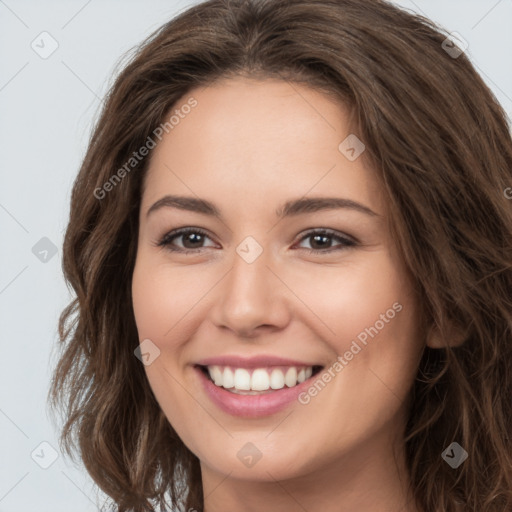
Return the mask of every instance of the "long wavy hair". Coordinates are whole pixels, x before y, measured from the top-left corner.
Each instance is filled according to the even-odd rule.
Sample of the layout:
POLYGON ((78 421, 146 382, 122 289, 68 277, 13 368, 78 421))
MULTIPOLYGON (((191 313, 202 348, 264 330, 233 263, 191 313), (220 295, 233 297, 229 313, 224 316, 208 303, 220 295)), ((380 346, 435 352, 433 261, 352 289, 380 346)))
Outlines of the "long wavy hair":
POLYGON ((132 306, 131 281, 137 248, 139 207, 149 155, 117 181, 111 179, 167 118, 177 102, 195 88, 228 77, 275 78, 305 85, 335 97, 350 108, 369 160, 387 198, 391 233, 419 293, 425 337, 435 331, 444 342, 440 349, 426 346, 408 399, 410 404, 404 444, 416 504, 427 512, 452 512, 462 504, 466 511, 488 512, 512 510, 512 266, 512 141, 506 113, 465 55, 447 51, 448 32, 428 19, 379 0, 208 0, 188 8, 150 35, 135 51, 110 87, 72 190, 69 220, 63 246, 63 274, 77 296, 63 309, 59 321, 60 352, 48 396, 52 411, 58 410, 64 417, 59 443, 72 460, 77 451, 91 477, 121 512, 145 512, 170 506, 204 511, 199 460, 180 440, 153 396, 142 364, 133 353, 139 342, 132 306), (468 452, 468 459, 455 470, 442 459, 442 451, 455 440, 468 452), (454 326, 465 334, 462 343, 454 347, 450 342, 454 326))

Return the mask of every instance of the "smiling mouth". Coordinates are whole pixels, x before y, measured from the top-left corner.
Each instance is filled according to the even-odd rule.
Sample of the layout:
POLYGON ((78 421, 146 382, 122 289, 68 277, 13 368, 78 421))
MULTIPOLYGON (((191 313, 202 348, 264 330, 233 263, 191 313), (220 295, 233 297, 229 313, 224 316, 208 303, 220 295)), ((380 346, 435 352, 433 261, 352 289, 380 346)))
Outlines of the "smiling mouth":
POLYGON ((322 370, 323 366, 318 365, 310 366, 275 366, 259 368, 238 368, 230 366, 211 365, 211 366, 196 365, 209 380, 215 385, 235 394, 248 395, 258 395, 276 392, 284 388, 292 388, 311 378, 317 374, 322 370))

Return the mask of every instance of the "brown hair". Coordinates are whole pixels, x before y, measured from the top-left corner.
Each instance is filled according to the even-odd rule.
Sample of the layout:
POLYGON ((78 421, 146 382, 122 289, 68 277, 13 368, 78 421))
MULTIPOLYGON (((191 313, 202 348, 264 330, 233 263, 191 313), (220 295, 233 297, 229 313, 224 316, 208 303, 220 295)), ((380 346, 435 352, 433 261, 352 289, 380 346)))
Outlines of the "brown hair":
POLYGON ((99 200, 96 191, 104 185, 167 117, 172 107, 193 88, 233 75, 290 80, 330 93, 352 108, 368 157, 389 201, 391 231, 422 300, 425 335, 436 329, 447 343, 444 349, 425 348, 410 398, 410 413, 405 435, 408 468, 417 505, 428 512, 451 512, 462 502, 468 511, 493 512, 512 510, 512 375, 512 204, 503 192, 512 185, 512 140, 504 111, 463 52, 456 59, 442 47, 448 33, 429 20, 378 0, 209 0, 189 8, 154 32, 138 49, 110 89, 73 188, 70 215, 63 247, 63 272, 77 295, 61 314, 59 329, 62 350, 50 389, 51 405, 65 414, 60 444, 71 457, 77 449, 91 477, 122 511, 149 511, 170 502, 204 510, 199 461, 177 436, 154 398, 142 365, 133 352, 139 342, 132 308, 131 279, 135 261, 141 189, 149 158, 145 159, 99 200), (469 453, 468 459, 454 471, 440 455, 455 440, 469 453), (465 332, 464 342, 455 348, 448 345, 452 324, 465 332))

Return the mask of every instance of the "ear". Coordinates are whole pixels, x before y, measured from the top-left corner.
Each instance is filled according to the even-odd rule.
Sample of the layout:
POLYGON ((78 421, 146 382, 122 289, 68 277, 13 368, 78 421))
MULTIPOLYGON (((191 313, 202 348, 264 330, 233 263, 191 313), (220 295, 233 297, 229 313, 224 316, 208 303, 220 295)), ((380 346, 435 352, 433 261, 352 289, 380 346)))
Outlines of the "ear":
POLYGON ((426 340, 426 345, 431 348, 437 349, 446 348, 447 346, 454 347, 459 347, 466 341, 468 333, 468 329, 464 329, 461 327, 457 326, 450 320, 447 330, 443 335, 437 325, 432 326, 426 340))

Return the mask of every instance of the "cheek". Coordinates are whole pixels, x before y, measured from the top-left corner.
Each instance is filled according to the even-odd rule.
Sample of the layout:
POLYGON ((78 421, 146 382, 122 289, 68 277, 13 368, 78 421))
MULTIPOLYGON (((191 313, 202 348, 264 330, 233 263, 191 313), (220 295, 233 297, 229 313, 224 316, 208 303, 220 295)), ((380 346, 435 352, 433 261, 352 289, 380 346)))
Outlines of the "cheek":
POLYGON ((189 447, 197 449, 194 443, 195 435, 188 436, 186 432, 191 431, 190 416, 182 411, 187 411, 192 416, 200 414, 200 410, 195 408, 195 402, 190 403, 190 396, 183 392, 183 387, 177 383, 182 380, 182 376, 178 377, 183 353, 182 348, 186 339, 183 332, 185 321, 180 321, 190 309, 189 302, 197 298, 181 277, 183 273, 178 270, 152 263, 150 258, 145 258, 143 254, 138 256, 132 278, 132 300, 139 341, 150 339, 158 348, 160 352, 150 365, 145 366, 146 375, 154 396, 173 427, 179 434, 182 439, 186 439, 189 447))
POLYGON ((395 406, 405 398, 416 373, 422 348, 419 337, 418 326, 418 305, 411 291, 410 284, 402 271, 387 257, 382 256, 380 260, 367 268, 355 269, 345 280, 345 286, 338 302, 339 315, 334 327, 338 335, 333 347, 342 359, 344 379, 359 392, 376 411, 385 403, 395 406))
POLYGON ((296 273, 294 280, 294 290, 299 297, 307 297, 307 304, 318 319, 308 326, 316 325, 318 337, 326 342, 337 356, 343 358, 334 374, 343 373, 343 378, 336 380, 340 386, 344 380, 346 386, 358 388, 369 401, 374 397, 376 401, 382 400, 391 392, 399 396, 405 393, 417 369, 421 347, 417 325, 417 305, 411 293, 410 283, 402 270, 386 251, 376 251, 367 255, 363 264, 348 259, 343 267, 319 267, 307 275, 296 273), (369 375, 362 384, 361 375, 369 375))
POLYGON ((363 343, 366 337, 372 339, 366 330, 377 324, 379 332, 389 332, 391 326, 400 315, 397 311, 406 299, 407 287, 400 271, 396 267, 385 250, 368 253, 363 257, 359 254, 347 258, 338 266, 312 266, 305 272, 299 272, 295 269, 290 268, 282 280, 292 284, 293 292, 303 301, 309 312, 315 314, 308 320, 304 318, 303 321, 316 329, 319 339, 323 339, 340 354, 348 350, 352 341, 358 337, 363 343))
POLYGON ((171 294, 164 295, 162 285, 155 277, 153 272, 149 272, 143 262, 138 261, 135 267, 132 280, 132 298, 134 314, 140 342, 146 338, 153 340, 158 339, 170 326, 165 326, 166 322, 165 309, 169 311, 167 302, 171 294))
POLYGON ((133 308, 140 339, 147 338, 158 340, 171 339, 176 337, 171 334, 184 325, 183 320, 207 292, 210 287, 201 273, 189 271, 160 263, 155 263, 142 255, 137 261, 134 270, 132 282, 132 294, 133 308))

